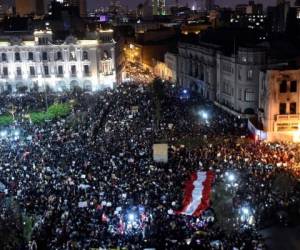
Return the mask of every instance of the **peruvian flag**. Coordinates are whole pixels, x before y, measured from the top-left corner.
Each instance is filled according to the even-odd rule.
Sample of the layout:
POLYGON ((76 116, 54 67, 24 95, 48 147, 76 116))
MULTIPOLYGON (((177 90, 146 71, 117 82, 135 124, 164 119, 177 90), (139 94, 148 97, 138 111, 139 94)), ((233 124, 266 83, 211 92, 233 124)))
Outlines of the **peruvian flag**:
POLYGON ((189 215, 199 217, 209 206, 210 200, 210 196, 212 184, 215 176, 214 172, 210 171, 205 172, 199 171, 192 174, 191 178, 186 184, 184 194, 183 204, 183 208, 179 211, 177 211, 177 214, 189 215))

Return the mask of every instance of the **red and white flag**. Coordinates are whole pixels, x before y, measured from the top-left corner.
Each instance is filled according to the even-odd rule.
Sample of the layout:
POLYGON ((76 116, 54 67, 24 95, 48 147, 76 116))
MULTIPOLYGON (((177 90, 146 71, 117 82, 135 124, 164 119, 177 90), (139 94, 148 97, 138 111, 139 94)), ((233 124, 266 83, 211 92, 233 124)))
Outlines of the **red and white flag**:
POLYGON ((183 208, 179 211, 177 211, 177 214, 189 215, 194 216, 199 216, 209 207, 210 199, 211 187, 215 176, 214 172, 210 171, 204 172, 199 171, 192 174, 191 178, 186 184, 184 194, 183 204, 183 208))

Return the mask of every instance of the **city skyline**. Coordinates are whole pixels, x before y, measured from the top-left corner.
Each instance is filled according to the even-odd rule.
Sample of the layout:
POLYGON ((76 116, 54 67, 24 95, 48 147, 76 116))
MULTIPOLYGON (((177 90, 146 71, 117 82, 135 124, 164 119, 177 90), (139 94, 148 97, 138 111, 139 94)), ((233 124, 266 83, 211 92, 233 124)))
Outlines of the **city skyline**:
MULTIPOLYGON (((232 7, 238 4, 248 3, 250 1, 248 0, 229 0, 231 1, 225 0, 215 0, 216 4, 227 7, 232 7)), ((88 4, 88 8, 91 9, 96 8, 102 6, 108 6, 111 1, 109 0, 87 0, 88 4)), ((129 0, 131 1, 125 0, 120 0, 121 4, 127 5, 131 8, 136 6, 140 3, 144 2, 145 1, 139 0, 129 0)), ((276 0, 257 0, 256 3, 263 3, 264 5, 265 6, 270 5, 274 5, 276 4, 276 0)), ((195 1, 192 0, 187 0, 189 1, 183 0, 179 0, 179 3, 184 4, 188 3, 191 4, 195 1)), ((170 2, 174 2, 175 4, 175 0, 169 0, 165 2, 170 5, 170 2)))

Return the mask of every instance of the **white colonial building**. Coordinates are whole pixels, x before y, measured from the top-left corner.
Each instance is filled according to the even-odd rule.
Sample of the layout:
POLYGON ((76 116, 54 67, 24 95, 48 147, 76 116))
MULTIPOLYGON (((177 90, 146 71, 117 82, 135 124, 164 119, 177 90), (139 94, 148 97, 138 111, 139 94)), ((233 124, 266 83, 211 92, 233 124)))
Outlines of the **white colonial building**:
POLYGON ((103 30, 97 31, 84 40, 79 40, 72 36, 68 37, 65 41, 54 41, 52 38, 52 30, 41 30, 28 37, 10 36, 0 37, 0 91, 16 92, 21 89, 26 91, 35 90, 42 91, 48 88, 54 91, 62 91, 71 89, 75 87, 80 87, 86 90, 93 91, 100 90, 108 87, 112 88, 116 82, 115 57, 115 43, 112 38, 113 30, 103 30))
POLYGON ((241 114, 253 114, 257 112, 258 106, 259 75, 260 71, 266 64, 266 53, 264 49, 260 47, 238 47, 235 52, 227 52, 221 46, 202 42, 196 44, 184 43, 179 43, 178 50, 179 50, 178 61, 177 78, 179 85, 188 87, 198 92, 203 96, 208 99, 215 102, 228 110, 241 114))

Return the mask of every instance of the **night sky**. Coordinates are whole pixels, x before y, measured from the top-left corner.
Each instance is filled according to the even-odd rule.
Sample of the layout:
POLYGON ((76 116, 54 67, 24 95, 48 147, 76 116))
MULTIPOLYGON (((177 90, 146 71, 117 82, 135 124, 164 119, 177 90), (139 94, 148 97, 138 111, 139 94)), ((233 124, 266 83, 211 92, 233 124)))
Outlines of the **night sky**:
MULTIPOLYGON (((87 0, 88 4, 88 8, 91 9, 101 6, 107 6, 112 1, 110 0, 87 0)), ((246 3, 250 1, 248 0, 215 0, 217 4, 228 7, 233 6, 239 3, 246 3)), ((137 6, 138 3, 144 2, 144 0, 120 0, 122 4, 127 5, 130 7, 134 7, 137 6)), ((257 0, 254 2, 259 2, 264 4, 265 6, 270 5, 274 5, 276 2, 276 0, 257 0)), ((182 4, 186 4, 187 2, 191 4, 195 1, 193 0, 179 0, 182 4)), ((174 0, 166 0, 167 4, 173 4, 171 3, 176 1, 174 0)))

